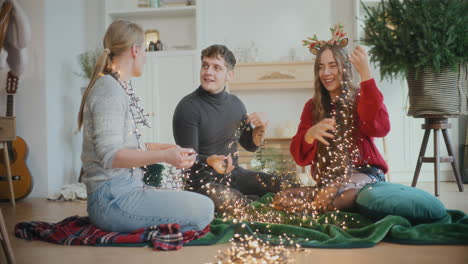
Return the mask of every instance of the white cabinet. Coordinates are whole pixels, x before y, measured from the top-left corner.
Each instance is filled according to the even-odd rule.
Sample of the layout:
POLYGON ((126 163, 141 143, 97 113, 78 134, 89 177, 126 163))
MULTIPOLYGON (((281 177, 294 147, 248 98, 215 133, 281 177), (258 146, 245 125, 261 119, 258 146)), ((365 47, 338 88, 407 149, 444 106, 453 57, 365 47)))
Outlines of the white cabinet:
POLYGON ((151 124, 151 128, 144 128, 143 133, 143 138, 144 142, 174 143, 172 128, 172 119, 175 107, 182 98, 196 89, 199 84, 199 74, 200 64, 199 51, 169 51, 165 52, 148 52, 144 73, 141 77, 132 79, 132 85, 135 90, 136 95, 141 98, 140 104, 144 109, 145 113, 149 114, 148 119, 151 124))
POLYGON ((151 7, 139 8, 136 0, 106 0, 105 5, 105 14, 106 28, 113 20, 120 19, 124 19, 132 21, 142 26, 144 30, 158 30, 164 50, 178 50, 182 49, 187 50, 196 49, 199 45, 200 40, 197 36, 199 21, 198 7, 196 4, 188 6, 149 8, 151 7))

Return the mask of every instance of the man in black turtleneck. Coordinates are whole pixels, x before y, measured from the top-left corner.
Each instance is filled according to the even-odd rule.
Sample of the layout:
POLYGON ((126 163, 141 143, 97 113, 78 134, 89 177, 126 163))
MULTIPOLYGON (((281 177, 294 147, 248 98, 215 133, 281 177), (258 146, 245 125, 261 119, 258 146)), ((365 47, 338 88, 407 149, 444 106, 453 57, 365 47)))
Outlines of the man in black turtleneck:
POLYGON ((173 132, 176 143, 182 147, 193 148, 198 154, 197 163, 191 168, 189 178, 186 184, 187 189, 207 195, 212 198, 218 211, 231 211, 235 208, 243 205, 249 201, 246 195, 251 196, 260 196, 268 192, 277 192, 280 188, 275 176, 263 173, 246 170, 238 166, 237 147, 237 141, 245 149, 252 152, 256 151, 260 146, 266 131, 267 121, 263 113, 254 113, 247 115, 246 108, 239 98, 225 91, 226 83, 233 78, 233 71, 236 61, 234 56, 228 48, 222 45, 213 45, 203 50, 201 56, 202 63, 200 73, 201 85, 193 92, 182 99, 176 107, 173 119, 173 132))

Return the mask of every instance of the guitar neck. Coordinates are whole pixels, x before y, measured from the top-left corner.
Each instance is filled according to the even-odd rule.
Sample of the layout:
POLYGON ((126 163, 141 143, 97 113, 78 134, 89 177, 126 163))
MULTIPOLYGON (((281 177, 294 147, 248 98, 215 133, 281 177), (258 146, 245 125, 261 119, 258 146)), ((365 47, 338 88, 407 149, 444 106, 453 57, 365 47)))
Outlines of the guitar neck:
POLYGON ((7 97, 7 105, 6 116, 13 116, 13 96, 12 94, 8 94, 7 97))

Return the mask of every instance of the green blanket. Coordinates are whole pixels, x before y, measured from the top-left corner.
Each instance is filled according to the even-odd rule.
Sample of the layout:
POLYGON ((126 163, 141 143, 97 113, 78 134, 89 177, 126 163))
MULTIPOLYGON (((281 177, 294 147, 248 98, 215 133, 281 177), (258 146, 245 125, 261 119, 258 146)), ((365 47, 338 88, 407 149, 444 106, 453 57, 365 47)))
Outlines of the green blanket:
POLYGON ((362 214, 346 212, 332 213, 325 214, 315 220, 299 217, 292 217, 283 212, 274 212, 270 207, 266 206, 271 200, 271 195, 266 195, 258 202, 252 203, 253 209, 260 214, 275 214, 282 219, 282 224, 273 224, 254 222, 248 222, 236 223, 216 218, 211 224, 211 232, 205 236, 186 245, 208 245, 226 243, 236 234, 252 234, 264 240, 268 240, 272 244, 278 244, 282 239, 284 244, 293 243, 298 244, 303 247, 326 248, 361 248, 372 247, 381 241, 403 244, 428 245, 468 245, 468 217, 464 212, 456 210, 448 210, 448 216, 436 222, 425 224, 413 225, 403 217, 389 215, 375 223, 362 214), (288 238, 284 240, 285 234, 288 238))
MULTIPOLYGON (((282 240, 283 244, 298 244, 302 247, 309 248, 365 248, 372 247, 382 241, 393 243, 421 245, 468 245, 468 217, 464 212, 456 210, 447 210, 448 215, 442 219, 433 223, 413 225, 403 217, 390 215, 376 222, 359 213, 341 212, 327 213, 314 220, 285 213, 274 211, 271 207, 267 206, 271 201, 273 194, 268 194, 252 204, 251 213, 261 215, 274 215, 281 219, 281 224, 277 224, 254 222, 245 222, 224 221, 218 218, 211 223, 211 232, 199 239, 190 242, 185 246, 209 245, 227 243, 236 234, 246 234, 255 236, 274 245, 279 244, 282 240)), ((138 244, 106 244, 97 246, 113 246, 124 247, 147 246, 147 242, 138 244)))

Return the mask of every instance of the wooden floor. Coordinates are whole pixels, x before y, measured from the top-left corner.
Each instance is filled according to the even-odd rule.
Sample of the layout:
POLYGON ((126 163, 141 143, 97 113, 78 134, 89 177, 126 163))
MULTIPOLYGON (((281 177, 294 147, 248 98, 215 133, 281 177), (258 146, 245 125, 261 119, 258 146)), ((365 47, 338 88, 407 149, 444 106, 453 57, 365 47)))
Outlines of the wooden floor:
MULTIPOLYGON (((64 263, 71 264, 75 263, 86 264, 103 263, 124 264, 133 263, 137 264, 150 263, 204 263, 215 262, 218 251, 226 249, 229 245, 186 247, 176 252, 155 252, 148 248, 128 248, 77 246, 66 246, 51 244, 40 241, 31 242, 19 239, 13 236, 13 228, 16 222, 34 220, 41 221, 56 222, 72 215, 86 215, 86 202, 52 202, 38 198, 29 198, 17 203, 16 209, 7 203, 1 203, 0 207, 5 218, 17 263, 28 263, 45 264, 64 263)), ((407 263, 468 264, 468 246, 413 246, 385 243, 381 243, 374 247, 366 249, 310 249, 305 252, 294 252, 291 257, 293 263, 361 263, 381 264, 386 263, 407 263)), ((441 183, 441 191, 440 200, 450 209, 458 209, 468 213, 468 185, 465 184, 465 192, 459 193, 455 183, 441 183)), ((433 183, 419 183, 418 187, 433 193, 433 183)), ((0 263, 6 263, 4 256, 0 254, 0 263)))

